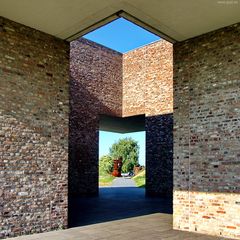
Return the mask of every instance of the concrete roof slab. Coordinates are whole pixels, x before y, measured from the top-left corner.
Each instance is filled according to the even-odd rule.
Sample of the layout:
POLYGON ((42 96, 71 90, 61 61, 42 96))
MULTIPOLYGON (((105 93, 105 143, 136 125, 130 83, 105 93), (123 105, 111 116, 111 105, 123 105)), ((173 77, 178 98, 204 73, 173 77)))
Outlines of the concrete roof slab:
POLYGON ((63 39, 72 40, 118 17, 120 12, 123 16, 136 23, 173 42, 185 40, 202 34, 217 29, 236 23, 240 21, 240 1, 238 0, 149 0, 103 0, 99 1, 95 0, 23 0, 0 0, 0 15, 7 18, 20 23, 63 39))

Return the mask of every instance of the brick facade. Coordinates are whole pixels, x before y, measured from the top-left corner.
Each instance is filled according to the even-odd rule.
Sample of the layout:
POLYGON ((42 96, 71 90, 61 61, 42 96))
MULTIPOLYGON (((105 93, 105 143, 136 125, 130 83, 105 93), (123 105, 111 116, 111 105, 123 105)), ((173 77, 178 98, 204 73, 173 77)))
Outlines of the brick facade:
POLYGON ((154 116, 146 117, 145 121, 146 137, 146 194, 151 196, 155 196, 172 197, 173 191, 173 114, 163 114, 154 116))
POLYGON ((71 102, 70 125, 70 152, 69 175, 69 186, 71 195, 96 195, 98 192, 98 145, 99 115, 102 114, 113 116, 123 117, 146 114, 147 160, 147 184, 146 188, 148 194, 172 195, 173 184, 172 147, 173 149, 172 129, 173 125, 172 114, 173 93, 172 78, 172 44, 162 40, 124 54, 122 54, 85 39, 81 39, 71 43, 71 56, 70 60, 71 78, 71 102))
POLYGON ((141 114, 145 114, 146 148, 146 193, 149 195, 171 196, 173 188, 173 119, 172 115, 173 111, 173 48, 172 44, 164 40, 160 40, 129 52, 123 55, 123 116, 131 116, 141 114))
POLYGON ((0 17, 0 191, 0 238, 45 231, 67 227, 67 200, 68 188, 67 175, 69 174, 70 194, 97 194, 98 168, 98 115, 103 114, 121 117, 146 114, 147 154, 147 191, 163 193, 171 190, 171 180, 172 132, 173 116, 174 154, 174 204, 173 227, 181 230, 192 231, 240 239, 240 204, 239 200, 240 142, 240 93, 239 67, 240 44, 239 40, 240 23, 173 45, 174 109, 172 116, 172 46, 164 41, 160 41, 122 55, 86 40, 74 41, 71 45, 70 122, 68 127, 69 105, 69 45, 64 41, 0 17), (68 129, 70 127, 69 151, 69 173, 68 172, 68 129))
POLYGON ((144 114, 147 116, 152 116, 173 113, 173 45, 165 40, 160 40, 132 51, 123 54, 123 117, 144 114))
POLYGON ((240 44, 239 40, 240 30, 240 24, 236 24, 174 45, 174 209, 173 224, 175 229, 194 231, 215 235, 236 238, 240 239, 240 181, 239 177, 240 167, 240 85, 240 44))
POLYGON ((98 195, 98 170, 99 120, 99 115, 102 114, 113 116, 121 116, 122 112, 121 104, 122 102, 122 54, 85 39, 82 39, 71 42, 70 59, 70 122, 70 140, 69 144, 70 148, 69 169, 69 187, 70 195, 98 195))
POLYGON ((30 233, 47 231, 67 227, 67 190, 68 148, 68 103, 69 47, 68 43, 48 35, 0 17, 0 146, 0 238, 30 233))

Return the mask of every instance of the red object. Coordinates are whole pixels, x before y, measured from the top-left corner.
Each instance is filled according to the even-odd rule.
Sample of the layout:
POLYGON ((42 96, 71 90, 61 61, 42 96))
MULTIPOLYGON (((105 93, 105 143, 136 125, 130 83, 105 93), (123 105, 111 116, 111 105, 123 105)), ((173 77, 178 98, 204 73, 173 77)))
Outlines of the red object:
POLYGON ((114 169, 112 173, 113 176, 117 177, 121 177, 122 162, 122 158, 120 157, 119 159, 115 159, 114 162, 114 169))

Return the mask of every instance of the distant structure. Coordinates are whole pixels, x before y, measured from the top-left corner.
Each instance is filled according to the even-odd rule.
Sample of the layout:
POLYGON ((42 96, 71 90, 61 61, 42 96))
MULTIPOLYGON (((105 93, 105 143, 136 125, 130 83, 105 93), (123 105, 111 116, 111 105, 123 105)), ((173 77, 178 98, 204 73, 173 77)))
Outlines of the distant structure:
POLYGON ((123 164, 122 161, 122 157, 121 157, 118 159, 114 160, 114 169, 112 173, 113 176, 117 177, 121 177, 122 165, 123 164))

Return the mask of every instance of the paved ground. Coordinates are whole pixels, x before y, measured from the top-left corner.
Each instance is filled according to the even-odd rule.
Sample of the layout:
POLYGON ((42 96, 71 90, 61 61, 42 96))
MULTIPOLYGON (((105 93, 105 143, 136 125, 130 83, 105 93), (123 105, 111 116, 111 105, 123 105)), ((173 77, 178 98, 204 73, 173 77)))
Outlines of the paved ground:
POLYGON ((114 187, 108 187, 100 188, 99 197, 85 198, 73 198, 69 199, 69 223, 71 227, 83 226, 91 224, 100 223, 110 221, 123 219, 145 215, 156 213, 172 213, 172 199, 151 198, 145 197, 145 191, 143 188, 131 187, 114 187))
POLYGON ((65 230, 57 231, 52 232, 14 238, 14 240, 134 240, 132 239, 141 240, 211 240, 224 239, 222 238, 217 238, 209 236, 173 230, 171 224, 172 220, 172 216, 169 214, 165 214, 157 213, 144 216, 137 217, 114 221, 91 225, 82 227, 73 228, 65 230))
POLYGON ((143 188, 136 188, 134 183, 129 179, 120 178, 115 180, 112 187, 100 188, 100 192, 99 197, 85 198, 78 198, 70 199, 69 204, 69 217, 70 229, 19 237, 12 239, 17 240, 121 240, 131 240, 133 239, 142 240, 215 240, 224 238, 217 238, 204 235, 172 230, 172 199, 150 198, 145 197, 145 193, 143 188))
POLYGON ((112 187, 136 187, 135 181, 133 180, 129 177, 120 177, 116 178, 113 180, 112 187))

